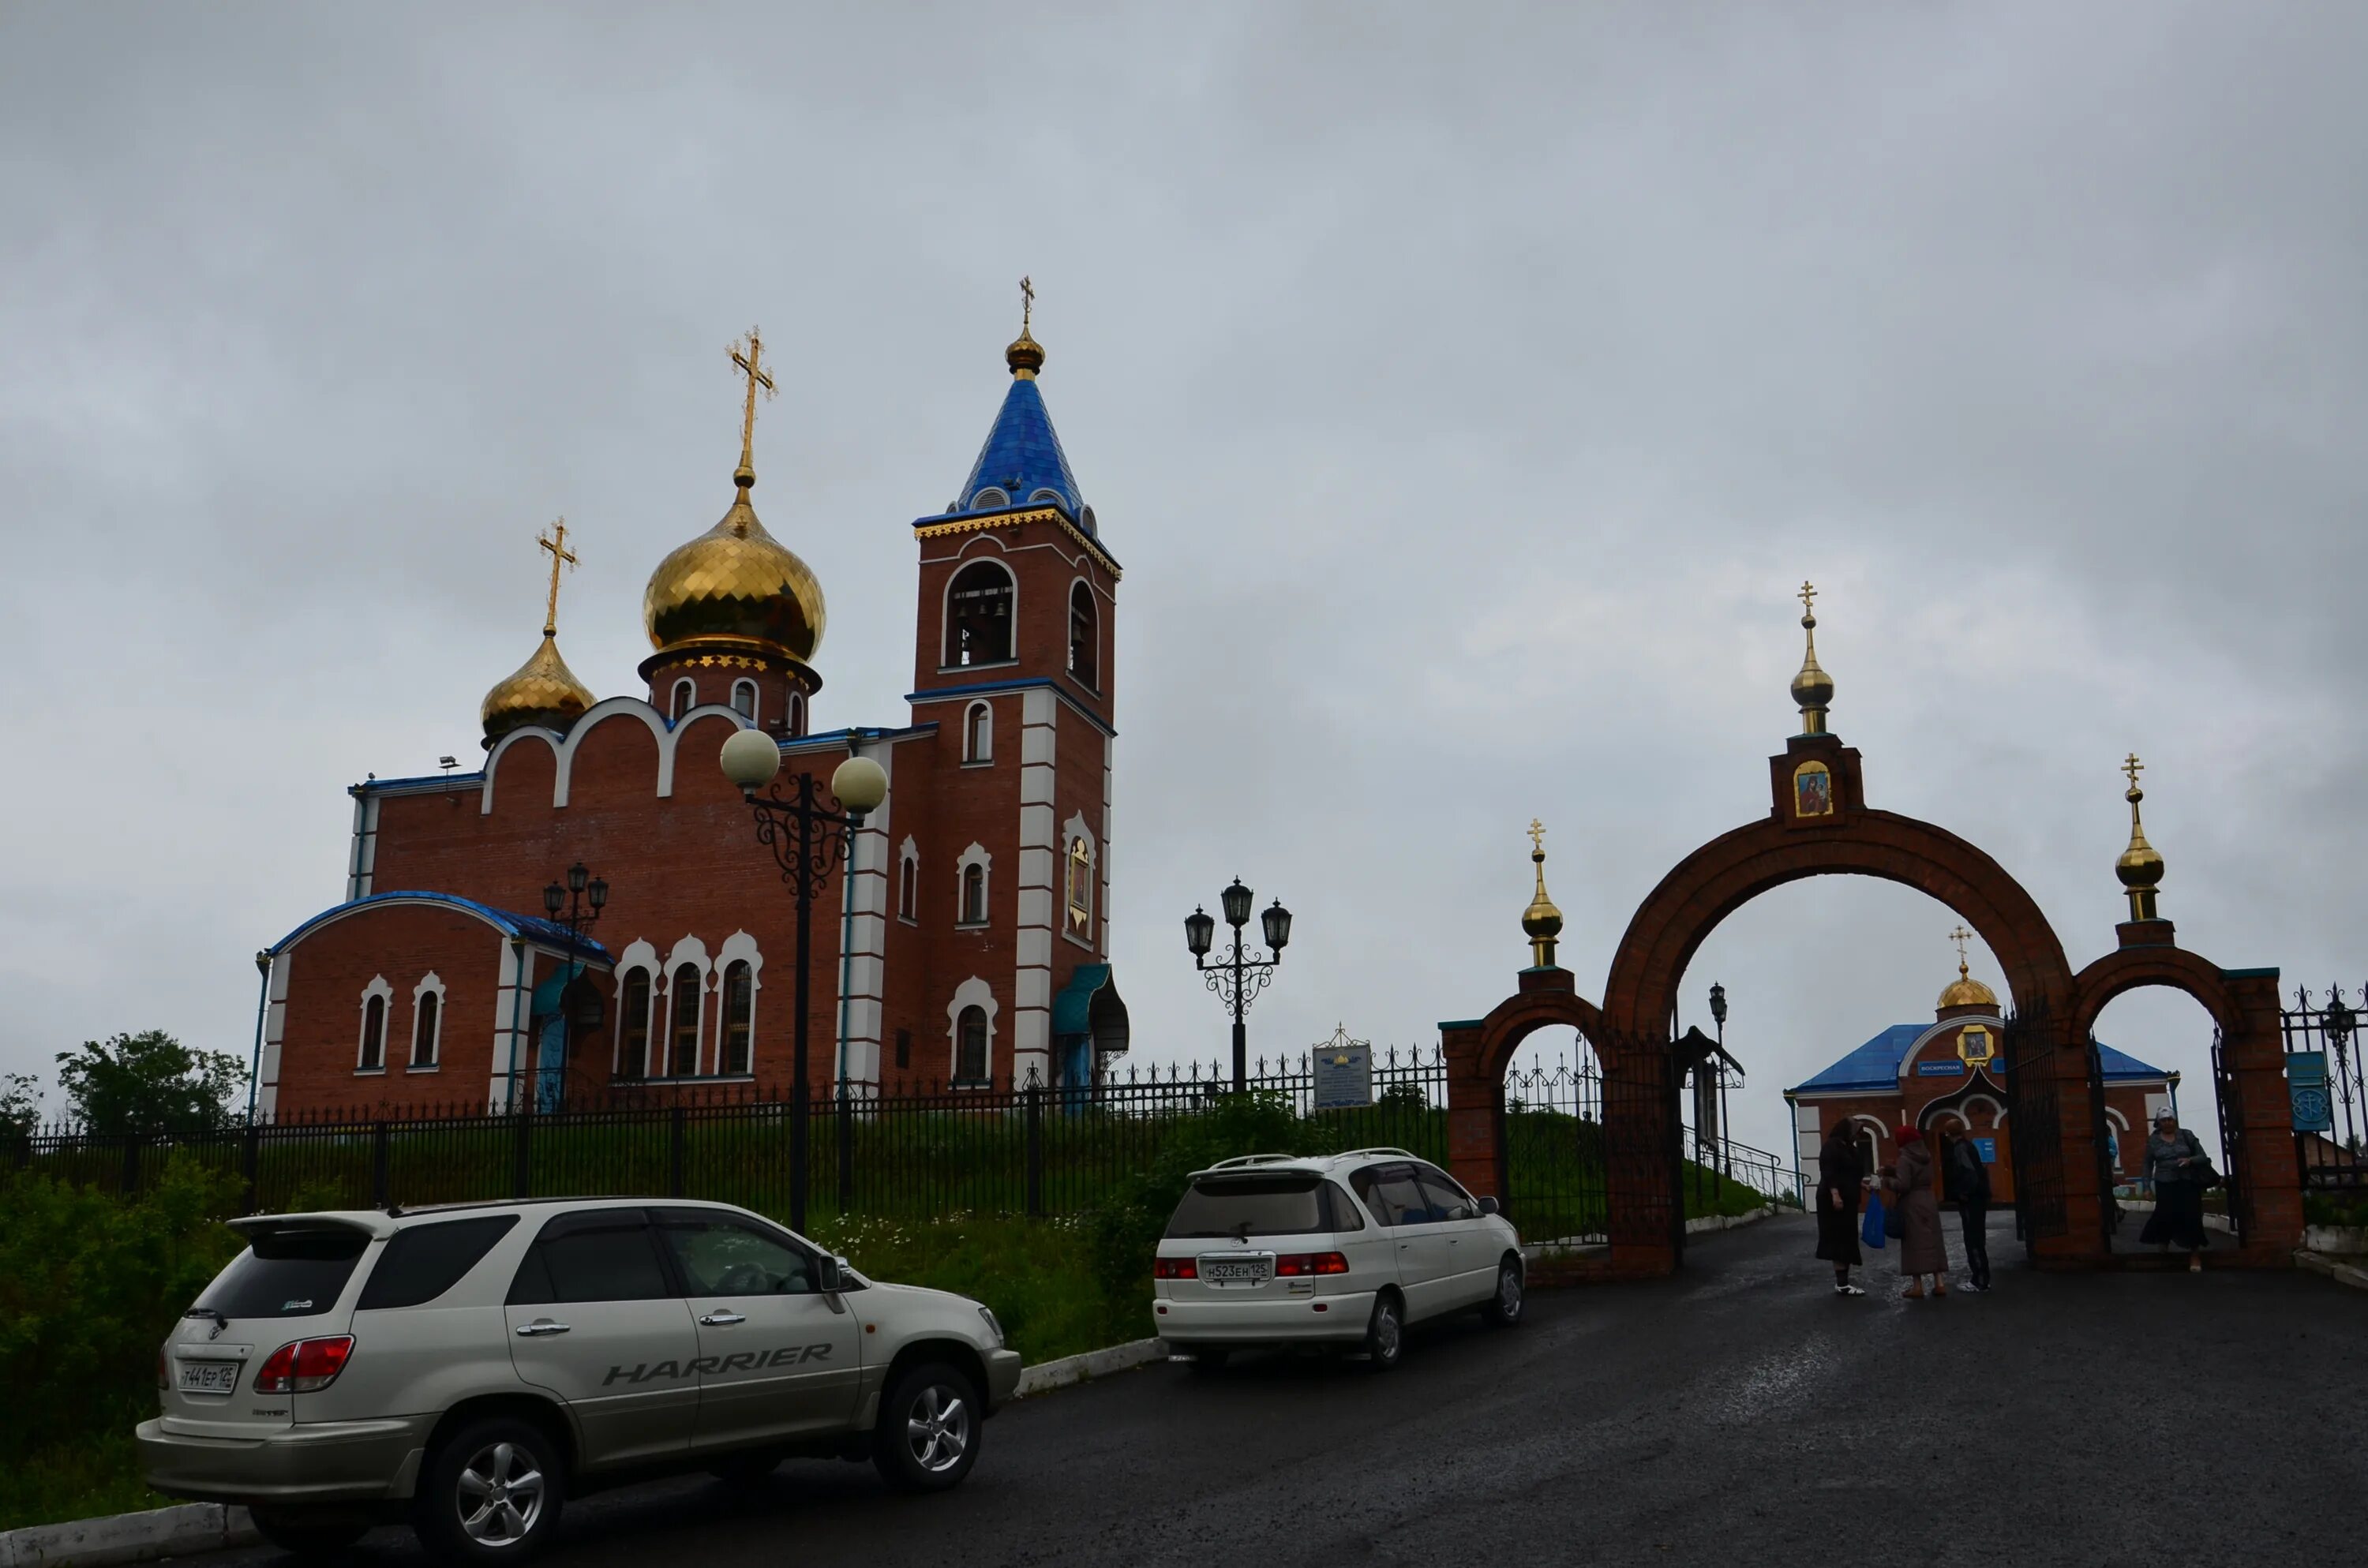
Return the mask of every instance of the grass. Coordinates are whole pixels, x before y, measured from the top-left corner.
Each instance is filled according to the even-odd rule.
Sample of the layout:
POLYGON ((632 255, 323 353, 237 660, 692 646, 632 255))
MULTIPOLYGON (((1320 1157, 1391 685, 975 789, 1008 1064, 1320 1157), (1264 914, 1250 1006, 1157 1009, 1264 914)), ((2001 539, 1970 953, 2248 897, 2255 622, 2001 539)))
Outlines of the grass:
POLYGON ((140 1477, 134 1443, 128 1430, 37 1449, 0 1471, 0 1530, 167 1506, 177 1501, 150 1491, 140 1477))

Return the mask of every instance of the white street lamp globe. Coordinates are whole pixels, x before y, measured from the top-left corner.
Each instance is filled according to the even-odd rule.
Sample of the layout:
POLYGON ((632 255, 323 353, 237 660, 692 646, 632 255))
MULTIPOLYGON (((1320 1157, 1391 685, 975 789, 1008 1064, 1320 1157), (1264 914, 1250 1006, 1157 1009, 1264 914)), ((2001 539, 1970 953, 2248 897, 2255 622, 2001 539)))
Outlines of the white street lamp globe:
POLYGON ((889 782, 886 773, 877 763, 867 757, 852 756, 838 766, 832 778, 831 790, 844 810, 856 816, 863 816, 877 809, 888 793, 889 782))
POLYGON ((754 729, 740 729, 723 743, 719 759, 725 777, 745 793, 751 793, 771 782, 780 767, 780 756, 777 743, 766 733, 754 729))

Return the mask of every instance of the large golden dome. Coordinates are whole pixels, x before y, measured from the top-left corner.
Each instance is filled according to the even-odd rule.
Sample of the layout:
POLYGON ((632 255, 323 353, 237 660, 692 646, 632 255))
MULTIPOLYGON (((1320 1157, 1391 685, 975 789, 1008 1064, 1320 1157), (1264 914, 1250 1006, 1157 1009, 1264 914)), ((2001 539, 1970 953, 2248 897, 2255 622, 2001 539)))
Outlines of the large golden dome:
POLYGON ((557 650, 554 632, 547 629, 539 648, 519 668, 490 688, 480 707, 484 743, 488 747, 513 730, 531 724, 564 731, 594 702, 593 693, 570 670, 557 650))
POLYGON ((1984 983, 1971 979, 1967 966, 1961 960, 1959 978, 1945 987, 1939 996, 1937 1009, 1943 1012, 1955 1007, 1979 1006, 1995 1011, 1999 1004, 1995 993, 1984 983))
POLYGON ((758 647, 784 653, 802 664, 812 661, 826 622, 825 598, 814 574, 800 558, 765 531, 748 501, 753 478, 745 468, 734 477, 740 493, 717 526, 669 553, 653 573, 644 595, 644 622, 654 647, 663 650, 706 642, 758 647))

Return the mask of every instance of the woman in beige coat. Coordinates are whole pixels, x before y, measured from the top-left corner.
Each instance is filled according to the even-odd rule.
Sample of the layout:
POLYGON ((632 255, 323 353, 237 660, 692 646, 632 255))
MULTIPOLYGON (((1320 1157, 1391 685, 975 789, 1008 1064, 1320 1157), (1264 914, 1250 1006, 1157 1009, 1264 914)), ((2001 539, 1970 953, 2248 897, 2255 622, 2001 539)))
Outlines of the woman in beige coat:
POLYGON ((1917 1300, 1925 1296, 1924 1278, 1930 1277, 1932 1296, 1945 1296, 1948 1262, 1938 1202, 1933 1187, 1934 1162, 1925 1138, 1916 1128, 1904 1126, 1897 1130, 1898 1155, 1894 1164, 1883 1169, 1880 1178, 1886 1199, 1900 1215, 1901 1229, 1898 1269, 1908 1284, 1904 1296, 1917 1300))

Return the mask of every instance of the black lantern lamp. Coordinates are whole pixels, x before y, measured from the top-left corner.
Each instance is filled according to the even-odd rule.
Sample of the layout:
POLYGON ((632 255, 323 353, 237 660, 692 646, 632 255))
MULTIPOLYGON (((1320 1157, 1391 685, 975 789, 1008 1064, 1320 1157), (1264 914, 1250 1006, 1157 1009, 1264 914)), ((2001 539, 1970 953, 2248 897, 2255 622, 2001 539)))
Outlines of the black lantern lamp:
POLYGON ((1291 913, 1277 899, 1262 915, 1263 930, 1267 944, 1275 952, 1278 961, 1281 951, 1288 944, 1292 920, 1291 913))
POLYGON ((589 875, 587 869, 581 861, 573 864, 565 873, 566 886, 570 892, 581 894, 586 891, 589 875))
POLYGON ((543 891, 542 901, 547 915, 556 918, 567 903, 567 889, 557 881, 547 885, 543 891))
POLYGON ((1262 931, 1271 956, 1258 957, 1244 946, 1244 933, 1253 912, 1254 893, 1237 876, 1220 894, 1221 911, 1233 934, 1231 948, 1211 963, 1216 921, 1201 906, 1184 920, 1187 940, 1197 971, 1205 971, 1207 988, 1219 996, 1233 1015, 1234 1089, 1237 1093, 1247 1090, 1247 1043, 1244 1016, 1254 996, 1269 983, 1289 939, 1292 916, 1277 898, 1260 915, 1262 931))
POLYGON ((1185 925, 1189 949, 1197 961, 1205 958, 1212 949, 1216 921, 1206 914, 1204 907, 1196 907, 1195 913, 1185 919, 1185 925))
POLYGON ((1726 994, 1722 984, 1714 983, 1710 990, 1709 1000, 1710 1010, 1715 1023, 1722 1030, 1727 1017, 1726 994))
POLYGON ((1226 923, 1237 930, 1245 926, 1249 919, 1255 894, 1237 878, 1221 893, 1221 904, 1226 923))
POLYGON ((596 914, 604 908, 609 895, 609 885, 604 879, 594 877, 589 880, 586 894, 589 905, 596 914))

